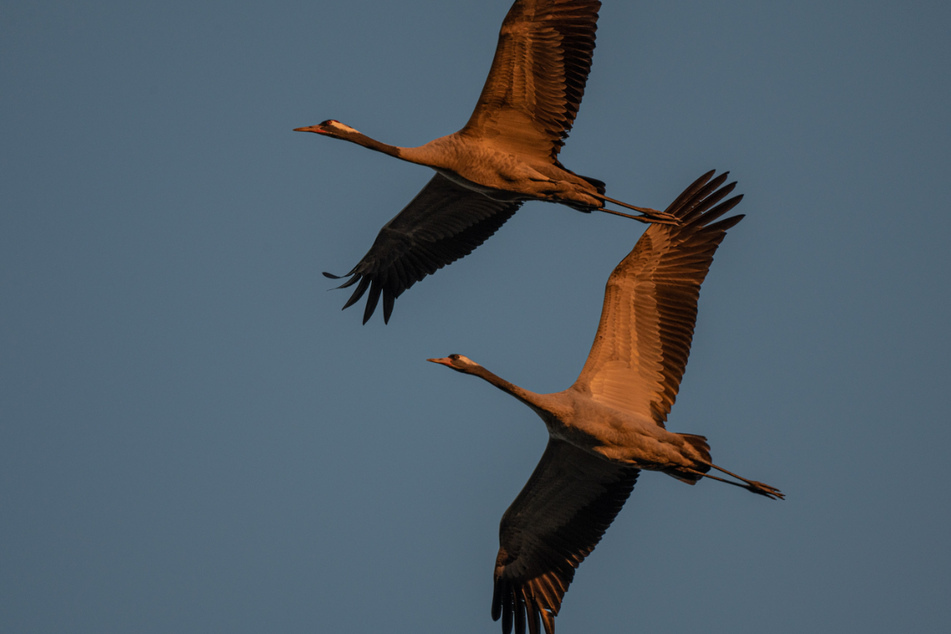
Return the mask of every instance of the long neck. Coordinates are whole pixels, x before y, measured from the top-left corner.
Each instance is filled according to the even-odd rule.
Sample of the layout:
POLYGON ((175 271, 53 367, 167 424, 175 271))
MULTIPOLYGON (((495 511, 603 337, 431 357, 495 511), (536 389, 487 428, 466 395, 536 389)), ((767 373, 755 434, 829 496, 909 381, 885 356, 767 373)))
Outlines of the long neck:
POLYGON ((354 131, 347 134, 340 134, 334 135, 338 138, 352 142, 367 148, 373 150, 398 158, 403 158, 401 155, 404 148, 383 143, 367 136, 359 132, 354 131))
POLYGON ((358 131, 353 131, 345 135, 341 134, 337 137, 360 145, 372 150, 384 153, 408 162, 431 167, 435 169, 442 167, 448 157, 454 156, 453 150, 455 146, 452 140, 452 136, 439 138, 424 145, 415 147, 405 147, 389 145, 373 139, 358 131))
POLYGON ((535 393, 515 385, 498 376, 481 366, 478 366, 468 371, 473 375, 477 376, 528 405, 534 408, 541 406, 541 395, 535 393))

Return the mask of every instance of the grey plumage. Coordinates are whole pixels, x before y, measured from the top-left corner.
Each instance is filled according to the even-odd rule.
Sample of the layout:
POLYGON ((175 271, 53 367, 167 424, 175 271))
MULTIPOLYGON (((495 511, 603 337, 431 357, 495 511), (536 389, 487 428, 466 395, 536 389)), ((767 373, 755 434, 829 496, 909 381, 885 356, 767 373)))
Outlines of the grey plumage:
POLYGON ((383 227, 369 251, 344 277, 324 273, 333 279, 349 278, 341 287, 357 286, 344 308, 351 306, 368 292, 363 323, 367 323, 382 296, 384 321, 388 321, 397 297, 419 280, 471 252, 493 234, 527 199, 562 203, 584 212, 599 210, 648 222, 673 222, 668 215, 649 208, 634 206, 606 197, 602 181, 578 175, 563 167, 557 158, 575 118, 583 96, 593 54, 600 2, 592 0, 519 0, 513 4, 502 25, 492 66, 471 118, 461 130, 418 147, 404 148, 381 143, 335 120, 298 129, 352 142, 397 158, 433 168, 438 173, 402 211, 383 227), (605 202, 627 207, 644 215, 636 216, 605 208, 605 202))
POLYGON ((705 437, 666 431, 665 422, 676 397, 687 362, 695 324, 699 290, 725 232, 742 219, 740 215, 719 219, 741 201, 741 195, 725 200, 736 184, 723 185, 727 174, 714 178, 711 171, 695 181, 666 210, 681 221, 679 225, 651 225, 609 277, 599 326, 592 348, 577 381, 565 391, 538 395, 506 381, 462 355, 429 360, 481 378, 530 406, 544 420, 550 435, 548 446, 531 477, 502 518, 492 606, 493 619, 501 619, 504 633, 554 633, 554 620, 577 566, 592 551, 627 499, 642 469, 661 471, 691 485, 706 477, 729 483, 770 498, 783 498, 778 489, 737 475, 713 464, 705 437), (713 468, 741 480, 737 483, 707 473, 713 468))

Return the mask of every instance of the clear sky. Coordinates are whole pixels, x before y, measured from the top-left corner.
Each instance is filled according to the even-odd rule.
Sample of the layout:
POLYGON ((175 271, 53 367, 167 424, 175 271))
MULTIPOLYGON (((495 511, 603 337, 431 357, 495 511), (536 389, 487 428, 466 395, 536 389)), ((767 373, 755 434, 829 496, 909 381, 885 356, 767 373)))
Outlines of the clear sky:
MULTIPOLYGON (((378 314, 367 326, 320 271, 344 273, 366 252, 377 232, 430 179, 431 171, 347 144, 290 131, 334 117, 390 144, 417 145, 462 127, 481 89, 509 0, 296 2, 3 2, 0 44, 0 632, 498 632, 488 614, 499 519, 536 464, 547 441, 543 423, 526 407, 484 383, 423 361, 461 352, 519 385, 540 392, 562 390, 575 380, 594 336, 606 276, 637 240, 641 224, 539 203, 528 204, 482 248, 403 294, 387 327, 378 314)), ((623 512, 576 576, 557 622, 559 632, 940 632, 951 619, 951 494, 949 490, 951 308, 948 174, 951 167, 951 4, 944 2, 604 1, 589 88, 561 159, 569 169, 607 181, 611 197, 661 208, 706 169, 732 170, 747 218, 727 235, 703 289, 693 353, 668 428, 708 436, 717 464, 782 488, 788 500, 776 503, 712 481, 689 487, 661 474, 644 473, 623 512)))

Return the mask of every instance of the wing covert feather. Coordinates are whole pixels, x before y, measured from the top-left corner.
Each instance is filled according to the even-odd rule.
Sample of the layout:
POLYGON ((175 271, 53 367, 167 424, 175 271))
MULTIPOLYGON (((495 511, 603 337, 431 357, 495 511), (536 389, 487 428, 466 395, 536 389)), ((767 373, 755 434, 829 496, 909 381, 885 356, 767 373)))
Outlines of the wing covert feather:
POLYGON ((713 172, 709 172, 689 186, 667 210, 682 220, 681 226, 650 224, 629 255, 618 264, 607 282, 601 318, 591 351, 574 387, 590 393, 595 400, 616 408, 649 416, 662 427, 674 402, 687 364, 696 318, 699 292, 717 249, 727 230, 744 217, 739 215, 713 223, 737 204, 743 196, 736 196, 716 206, 734 188, 735 182, 720 188, 726 178, 726 173, 712 180, 713 172))
POLYGON ((598 13, 601 3, 595 0, 518 0, 512 6, 503 22, 496 51, 490 71, 471 118, 462 131, 477 134, 488 140, 507 145, 519 152, 556 158, 577 114, 583 96, 595 46, 598 13))

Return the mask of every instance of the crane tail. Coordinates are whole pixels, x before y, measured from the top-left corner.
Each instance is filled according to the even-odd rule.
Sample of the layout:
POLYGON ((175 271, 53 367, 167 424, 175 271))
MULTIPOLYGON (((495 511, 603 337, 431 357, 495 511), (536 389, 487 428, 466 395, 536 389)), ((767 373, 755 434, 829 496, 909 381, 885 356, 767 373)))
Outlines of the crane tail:
POLYGON ((602 181, 588 176, 578 175, 583 179, 592 185, 596 188, 598 194, 603 195, 606 191, 606 184, 602 181))
POLYGON ((711 467, 712 463, 709 444, 704 436, 692 434, 678 434, 699 456, 695 463, 694 468, 687 470, 671 470, 665 472, 673 477, 681 481, 692 485, 699 481, 711 467))
POLYGON ((705 472, 709 470, 711 462, 711 457, 710 448, 706 438, 702 435, 688 434, 680 434, 681 437, 696 451, 700 454, 702 460, 705 464, 700 466, 699 470, 705 472))

